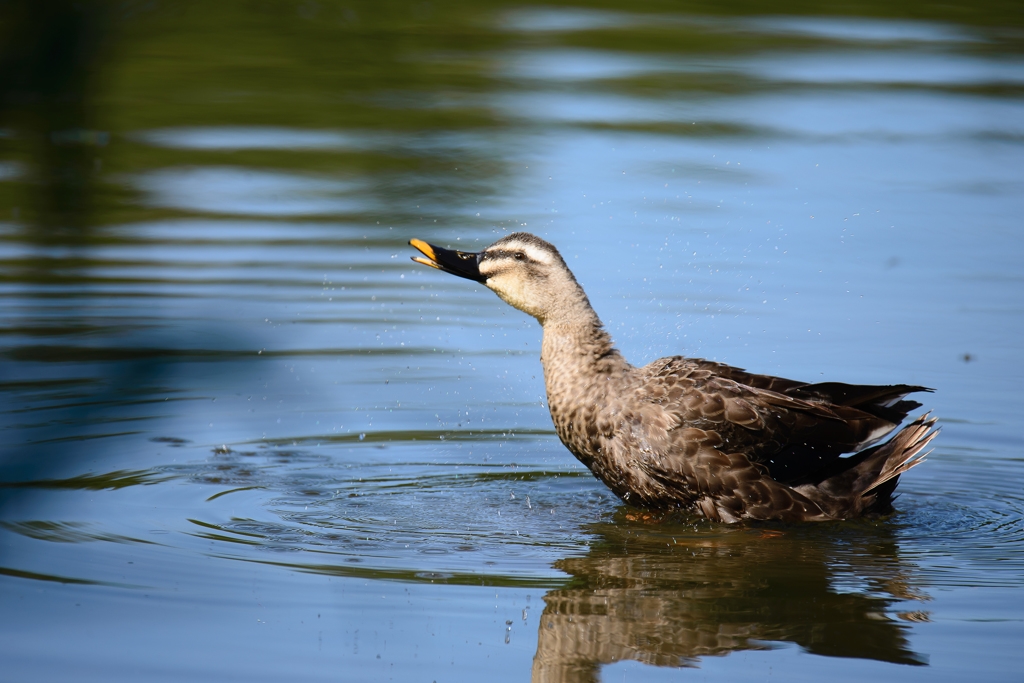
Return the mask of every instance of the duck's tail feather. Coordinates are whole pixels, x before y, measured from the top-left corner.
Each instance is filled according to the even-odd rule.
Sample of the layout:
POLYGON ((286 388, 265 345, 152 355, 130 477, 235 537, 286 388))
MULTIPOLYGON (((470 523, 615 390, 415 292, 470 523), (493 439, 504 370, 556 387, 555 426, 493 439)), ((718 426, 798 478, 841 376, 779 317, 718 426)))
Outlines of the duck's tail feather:
POLYGON ((876 460, 881 460, 885 454, 882 466, 874 481, 862 492, 862 496, 873 492, 918 464, 922 463, 931 451, 921 452, 939 433, 938 429, 932 429, 938 418, 930 418, 930 413, 926 413, 905 427, 890 441, 879 450, 876 460))
POLYGON ((829 516, 837 519, 861 516, 877 516, 891 513, 893 496, 900 475, 924 461, 929 452, 922 452, 940 431, 934 428, 938 420, 925 413, 903 428, 892 439, 881 445, 875 446, 845 459, 847 466, 843 471, 835 472, 839 462, 832 466, 833 472, 817 484, 806 484, 795 488, 822 506, 829 516))

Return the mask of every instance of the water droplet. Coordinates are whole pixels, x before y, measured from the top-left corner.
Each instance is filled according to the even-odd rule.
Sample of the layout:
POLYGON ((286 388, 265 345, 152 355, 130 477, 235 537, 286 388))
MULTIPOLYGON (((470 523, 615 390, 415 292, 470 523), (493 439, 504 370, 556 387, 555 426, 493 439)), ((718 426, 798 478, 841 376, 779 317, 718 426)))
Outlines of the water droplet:
POLYGON ((358 438, 359 438, 360 442, 364 440, 366 436, 365 433, 360 433, 358 438))

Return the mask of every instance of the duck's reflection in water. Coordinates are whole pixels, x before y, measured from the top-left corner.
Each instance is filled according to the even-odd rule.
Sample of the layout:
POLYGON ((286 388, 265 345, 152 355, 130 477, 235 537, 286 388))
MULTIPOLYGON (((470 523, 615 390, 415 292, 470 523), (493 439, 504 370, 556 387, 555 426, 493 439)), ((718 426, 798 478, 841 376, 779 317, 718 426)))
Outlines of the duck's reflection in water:
POLYGON ((573 577, 571 587, 548 592, 539 625, 539 639, 533 667, 533 681, 597 681, 601 665, 628 659, 658 666, 699 666, 700 657, 725 655, 736 650, 768 650, 782 643, 794 643, 807 652, 826 656, 863 658, 910 665, 927 664, 926 657, 908 648, 909 622, 927 620, 927 614, 917 608, 928 597, 913 588, 907 567, 901 565, 893 539, 885 523, 711 530, 698 534, 692 529, 673 535, 669 525, 633 525, 622 512, 618 523, 593 528, 601 537, 588 556, 561 560, 555 565, 573 577))

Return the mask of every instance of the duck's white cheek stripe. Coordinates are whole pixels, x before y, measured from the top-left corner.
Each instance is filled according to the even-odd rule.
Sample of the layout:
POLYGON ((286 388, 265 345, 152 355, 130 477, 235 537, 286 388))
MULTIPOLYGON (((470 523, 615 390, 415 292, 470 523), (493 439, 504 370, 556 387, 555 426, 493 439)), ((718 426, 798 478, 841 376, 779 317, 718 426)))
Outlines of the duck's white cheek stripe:
POLYGON ((547 251, 539 249, 534 245, 527 243, 518 243, 514 242, 508 244, 502 245, 502 251, 511 252, 521 251, 526 254, 529 259, 533 261, 548 265, 552 264, 551 256, 547 251))
POLYGON ((537 262, 547 265, 551 265, 551 258, 548 252, 537 249, 531 245, 523 249, 529 258, 537 262))

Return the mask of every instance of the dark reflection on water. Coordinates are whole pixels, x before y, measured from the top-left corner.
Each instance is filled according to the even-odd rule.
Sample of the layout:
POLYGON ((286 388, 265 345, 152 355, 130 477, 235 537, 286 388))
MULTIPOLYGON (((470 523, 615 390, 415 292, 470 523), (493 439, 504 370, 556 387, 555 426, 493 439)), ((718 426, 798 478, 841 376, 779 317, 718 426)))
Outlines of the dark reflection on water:
POLYGON ((0 135, 0 150, 5 151, 5 163, 19 157, 26 162, 24 172, 32 179, 33 196, 24 213, 38 228, 29 239, 40 245, 82 245, 88 241, 85 231, 94 221, 96 179, 99 171, 98 150, 109 142, 109 132, 96 130, 98 113, 95 103, 99 75, 109 66, 110 50, 114 43, 113 17, 105 0, 85 5, 67 0, 53 0, 43 3, 22 0, 4 3, 0 16, 4 40, 0 49, 0 125, 13 127, 18 135, 0 135), (13 145, 11 138, 21 138, 13 145))
POLYGON ((809 653, 835 657, 853 657, 916 665, 927 664, 927 656, 913 651, 908 641, 909 623, 929 620, 920 605, 930 598, 915 585, 914 570, 900 560, 897 543, 885 526, 833 528, 815 531, 769 528, 725 532, 709 528, 697 534, 690 528, 654 530, 627 524, 620 513, 615 523, 595 526, 600 540, 585 557, 566 558, 555 563, 571 577, 569 587, 546 593, 533 672, 534 681, 597 681, 601 666, 626 659, 668 667, 698 666, 701 657, 726 655, 733 651, 771 649, 774 643, 793 642, 809 653), (857 591, 843 590, 842 575, 856 576, 865 587, 857 591))

